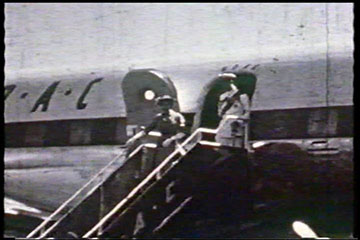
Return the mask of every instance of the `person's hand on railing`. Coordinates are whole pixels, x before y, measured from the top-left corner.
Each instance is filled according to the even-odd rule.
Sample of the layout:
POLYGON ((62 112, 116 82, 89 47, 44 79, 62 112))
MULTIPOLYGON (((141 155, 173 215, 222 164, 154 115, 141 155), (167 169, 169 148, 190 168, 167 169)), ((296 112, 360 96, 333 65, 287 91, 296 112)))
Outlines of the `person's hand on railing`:
POLYGON ((136 140, 137 139, 131 138, 130 139, 129 138, 125 144, 125 147, 129 147, 129 146, 133 145, 136 140))
POLYGON ((164 141, 163 140, 162 146, 164 147, 168 147, 170 146, 172 142, 183 139, 186 135, 186 134, 181 132, 179 133, 178 133, 175 135, 169 138, 164 141))
POLYGON ((175 137, 178 141, 179 140, 185 137, 187 135, 185 133, 181 132, 180 132, 176 134, 175 137))
POLYGON ((164 141, 163 140, 162 147, 169 147, 174 140, 171 136, 170 138, 169 138, 164 141))
POLYGON ((126 147, 129 147, 134 144, 135 141, 139 139, 145 135, 146 135, 145 131, 140 131, 140 132, 134 135, 134 136, 127 140, 127 142, 125 144, 126 147))

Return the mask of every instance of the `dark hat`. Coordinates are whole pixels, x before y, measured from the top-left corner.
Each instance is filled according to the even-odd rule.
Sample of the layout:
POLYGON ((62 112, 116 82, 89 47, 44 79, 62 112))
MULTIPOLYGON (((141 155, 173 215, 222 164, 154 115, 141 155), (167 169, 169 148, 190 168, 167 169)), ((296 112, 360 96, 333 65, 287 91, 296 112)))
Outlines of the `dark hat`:
POLYGON ((164 102, 169 102, 173 103, 174 101, 174 100, 171 96, 167 95, 163 95, 165 96, 161 96, 156 99, 156 102, 158 105, 164 102))

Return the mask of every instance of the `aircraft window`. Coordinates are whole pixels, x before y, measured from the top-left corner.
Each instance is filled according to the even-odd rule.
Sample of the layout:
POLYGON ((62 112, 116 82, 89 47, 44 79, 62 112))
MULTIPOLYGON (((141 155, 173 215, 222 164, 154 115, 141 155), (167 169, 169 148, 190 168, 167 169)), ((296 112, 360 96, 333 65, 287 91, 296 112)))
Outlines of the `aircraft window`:
POLYGON ((20 98, 22 99, 26 98, 26 97, 28 94, 28 92, 25 92, 21 94, 20 98))
POLYGON ((148 90, 144 92, 144 98, 149 101, 153 100, 155 98, 155 94, 154 91, 150 90, 148 90))

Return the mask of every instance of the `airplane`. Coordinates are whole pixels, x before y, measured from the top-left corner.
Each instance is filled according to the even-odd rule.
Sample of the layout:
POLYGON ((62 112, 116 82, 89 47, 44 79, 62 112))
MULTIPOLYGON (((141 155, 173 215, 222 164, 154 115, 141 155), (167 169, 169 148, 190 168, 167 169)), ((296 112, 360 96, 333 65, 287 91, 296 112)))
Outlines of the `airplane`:
MULTIPOLYGON (((39 144, 35 147, 14 147, 5 149, 5 196, 36 208, 43 213, 42 219, 53 211, 65 201, 103 167, 118 155, 124 152, 122 145, 127 138, 135 134, 135 130, 140 126, 147 125, 157 111, 154 101, 155 96, 169 94, 177 99, 177 90, 165 73, 152 69, 131 70, 122 80, 123 98, 127 111, 127 118, 117 118, 113 114, 104 118, 95 118, 109 113, 109 109, 90 105, 103 104, 112 101, 113 105, 121 100, 112 98, 113 94, 105 94, 107 91, 100 83, 83 99, 86 106, 82 115, 85 119, 75 120, 60 120, 48 119, 54 116, 64 118, 69 117, 79 104, 75 102, 66 101, 65 89, 80 93, 81 91, 72 86, 76 81, 64 81, 64 87, 56 90, 48 102, 43 102, 42 106, 48 105, 47 111, 24 111, 17 114, 24 122, 9 125, 25 129, 15 138, 22 139, 23 143, 39 144), (35 120, 36 115, 32 115, 32 122, 26 122, 24 115, 38 114, 42 120, 39 124, 35 120), (34 132, 33 128, 37 125, 43 130, 34 132), (95 109, 103 109, 104 111, 92 111, 95 109), (94 100, 104 98, 102 102, 94 100), (95 88, 99 89, 96 96, 95 88), (56 109, 61 106, 61 112, 56 109), (43 136, 37 136, 42 131, 43 136), (146 99, 150 94, 151 100, 146 99), (58 111, 58 116, 53 113, 58 111), (76 146, 79 142, 82 146, 76 146)), ((352 140, 348 137, 338 137, 347 132, 345 126, 337 119, 336 131, 331 130, 331 116, 322 123, 311 121, 315 112, 325 115, 329 112, 336 112, 339 116, 342 111, 349 111, 349 106, 323 108, 303 108, 286 110, 260 111, 253 110, 251 120, 250 139, 257 161, 261 163, 260 159, 298 154, 298 149, 315 161, 332 161, 336 163, 340 172, 351 173, 352 140), (267 139, 267 133, 275 135, 272 131, 281 125, 275 121, 264 129, 259 119, 267 112, 270 119, 279 119, 279 114, 283 114, 289 123, 287 130, 283 127, 277 134, 287 136, 282 139, 267 139), (302 130, 299 124, 305 119, 289 118, 293 115, 298 116, 303 113, 308 119, 302 130), (334 134, 324 133, 324 126, 334 134), (289 138, 291 133, 299 138, 289 138), (346 164, 340 161, 351 162, 346 164)), ((223 90, 224 84, 214 75, 212 80, 204 87, 202 92, 196 101, 201 103, 198 112, 189 113, 183 112, 188 120, 187 127, 189 132, 200 127, 216 128, 216 124, 219 120, 216 114, 216 102, 219 95, 223 90)), ((249 86, 244 86, 243 89, 255 87, 253 81, 260 81, 261 74, 248 71, 242 69, 243 77, 240 82, 250 82, 249 86)), ((9 102, 6 109, 10 112, 11 107, 16 105, 10 102, 13 97, 21 95, 23 91, 22 83, 18 83, 19 92, 14 92, 5 100, 9 102)), ((108 80, 105 76, 101 81, 112 91, 119 82, 117 78, 108 80)), ((40 97, 34 95, 35 105, 41 99, 52 85, 42 87, 43 91, 40 97)), ((28 87, 29 99, 33 90, 28 87)), ((23 210, 22 214, 31 215, 23 210)), ((91 86, 92 80, 85 87, 91 86)), ((255 101, 256 92, 255 90, 253 102, 255 101)), ((179 104, 175 107, 178 111, 180 100, 179 104)), ((279 68, 283 67, 278 63, 279 68)))
MULTIPOLYGON (((315 47, 312 52, 275 54, 265 51, 263 55, 227 59, 202 61, 178 65, 156 64, 151 68, 123 69, 108 71, 91 71, 80 74, 45 75, 40 77, 29 76, 5 80, 5 177, 5 196, 40 210, 46 216, 65 201, 103 167, 115 157, 124 152, 122 145, 130 137, 134 135, 140 126, 147 125, 157 110, 153 100, 158 96, 167 94, 178 100, 175 109, 180 111, 187 119, 187 131, 192 132, 201 127, 216 128, 219 121, 216 111, 218 96, 225 88, 216 76, 222 71, 238 71, 243 82, 257 83, 252 98, 252 108, 249 140, 253 149, 260 160, 270 155, 275 156, 286 156, 298 151, 319 162, 330 160, 340 169, 351 173, 352 169, 353 105, 352 101, 353 61, 351 50, 346 49, 328 54, 315 47)), ((243 86, 245 91, 255 85, 243 86)))

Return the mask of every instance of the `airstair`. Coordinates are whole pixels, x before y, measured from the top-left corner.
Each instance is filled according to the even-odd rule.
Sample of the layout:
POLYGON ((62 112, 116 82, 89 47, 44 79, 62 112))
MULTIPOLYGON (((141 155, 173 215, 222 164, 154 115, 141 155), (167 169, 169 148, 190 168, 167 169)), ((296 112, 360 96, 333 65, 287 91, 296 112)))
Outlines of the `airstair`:
POLYGON ((84 227, 91 227, 91 225, 96 224, 106 210, 105 207, 105 201, 110 201, 105 193, 107 187, 111 187, 109 183, 116 184, 120 184, 119 181, 124 181, 125 183, 120 190, 118 194, 113 196, 113 199, 120 201, 117 197, 122 195, 126 195, 126 189, 130 190, 136 186, 136 176, 134 176, 134 169, 138 168, 140 158, 139 157, 144 149, 151 146, 144 144, 139 146, 129 155, 128 160, 124 163, 126 152, 121 153, 113 159, 93 177, 81 188, 76 192, 26 237, 31 238, 41 238, 58 233, 64 237, 76 236, 75 232, 84 227), (132 177, 127 173, 132 172, 132 177), (121 179, 118 178, 121 173, 121 179), (136 161, 129 161, 130 159, 136 161), (66 231, 65 235, 63 231, 66 231))
POLYGON ((176 214, 182 210, 193 198, 194 194, 204 181, 206 170, 222 155, 217 151, 221 144, 207 140, 213 138, 217 131, 213 129, 199 128, 182 143, 177 145, 174 151, 156 166, 143 156, 145 151, 147 156, 156 155, 156 144, 142 144, 129 154, 126 161, 120 165, 120 159, 125 158, 124 153, 116 157, 87 183, 65 202, 52 214, 26 237, 30 238, 46 238, 73 237, 77 238, 112 237, 134 237, 151 236, 157 233, 173 219, 176 214), (65 211, 70 205, 74 206, 69 210, 65 211))

